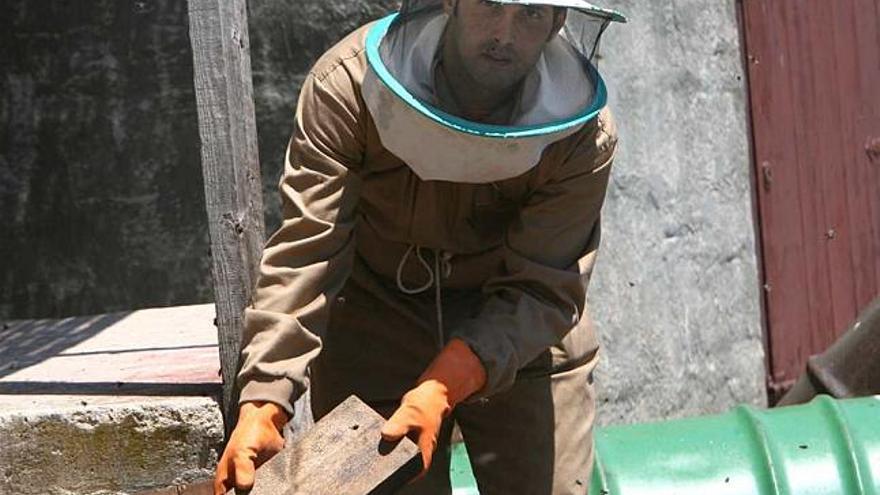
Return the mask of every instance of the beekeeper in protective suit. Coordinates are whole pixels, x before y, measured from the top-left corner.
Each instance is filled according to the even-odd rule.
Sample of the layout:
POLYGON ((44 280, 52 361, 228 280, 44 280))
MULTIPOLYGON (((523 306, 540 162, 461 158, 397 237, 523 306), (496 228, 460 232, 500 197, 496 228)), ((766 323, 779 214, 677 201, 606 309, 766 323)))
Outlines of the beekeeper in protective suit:
POLYGON ((281 429, 293 414, 292 403, 310 388, 314 416, 319 418, 353 393, 388 418, 381 434, 390 441, 409 434, 420 446, 426 472, 403 490, 407 493, 449 493, 450 436, 453 422, 460 426, 481 494, 586 494, 591 470, 594 399, 591 374, 597 361, 598 344, 585 302, 599 243, 600 215, 616 145, 616 131, 605 105, 606 87, 591 61, 601 32, 621 15, 580 0, 404 0, 400 12, 356 30, 321 57, 303 84, 280 188, 285 219, 266 245, 253 304, 247 310, 242 352, 240 418, 218 466, 214 491, 251 486, 255 467, 282 448, 281 429))

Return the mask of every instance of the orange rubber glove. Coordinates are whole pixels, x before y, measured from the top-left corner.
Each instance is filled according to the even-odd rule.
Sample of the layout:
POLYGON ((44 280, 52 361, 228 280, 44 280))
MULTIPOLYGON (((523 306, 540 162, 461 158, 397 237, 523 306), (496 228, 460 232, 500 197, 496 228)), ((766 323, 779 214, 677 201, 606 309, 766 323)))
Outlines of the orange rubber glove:
POLYGON ((254 401, 243 403, 240 407, 239 418, 218 464, 213 485, 213 495, 223 495, 234 487, 239 490, 250 490, 254 483, 255 469, 280 451, 284 443, 281 431, 290 418, 286 411, 275 403, 254 401))
POLYGON ((382 428, 382 438, 388 441, 398 441, 405 435, 413 435, 421 452, 423 463, 422 475, 429 469, 435 449, 442 421, 458 403, 484 387, 487 378, 485 370, 478 358, 464 341, 457 339, 451 339, 420 377, 417 386, 406 393, 403 397, 400 406, 382 428))

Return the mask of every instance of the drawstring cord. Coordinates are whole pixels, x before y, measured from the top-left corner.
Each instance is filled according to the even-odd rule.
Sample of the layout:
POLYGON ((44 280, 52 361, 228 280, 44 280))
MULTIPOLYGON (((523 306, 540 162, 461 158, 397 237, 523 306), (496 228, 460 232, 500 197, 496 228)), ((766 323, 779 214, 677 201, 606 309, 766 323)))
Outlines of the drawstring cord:
POLYGON ((438 340, 438 347, 442 349, 445 343, 443 320, 441 288, 441 281, 443 277, 449 278, 452 268, 451 262, 452 254, 436 249, 432 249, 434 261, 433 269, 422 255, 422 247, 411 244, 401 259, 397 268, 396 275, 397 286, 401 292, 410 295, 420 294, 430 289, 433 284, 435 288, 435 302, 438 340), (407 288, 403 281, 403 270, 406 263, 413 251, 416 253, 416 257, 428 275, 428 281, 421 286, 414 288, 407 288))

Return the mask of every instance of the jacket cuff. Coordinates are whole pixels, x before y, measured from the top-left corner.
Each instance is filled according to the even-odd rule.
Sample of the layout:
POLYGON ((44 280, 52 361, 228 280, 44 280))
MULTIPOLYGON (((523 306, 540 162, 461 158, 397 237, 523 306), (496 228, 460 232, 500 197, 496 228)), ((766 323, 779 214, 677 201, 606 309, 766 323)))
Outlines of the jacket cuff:
POLYGON ((251 379, 242 386, 239 401, 239 405, 245 402, 258 401, 272 402, 283 408, 288 414, 291 419, 294 415, 293 403, 296 401, 296 388, 294 383, 290 380, 286 378, 278 378, 272 380, 260 381, 251 379))
POLYGON ((483 332, 475 328, 469 330, 466 324, 451 336, 465 342, 480 361, 486 373, 486 382, 483 388, 465 399, 463 403, 471 403, 478 402, 511 387, 514 383, 518 366, 513 350, 505 335, 494 335, 489 332, 483 332))

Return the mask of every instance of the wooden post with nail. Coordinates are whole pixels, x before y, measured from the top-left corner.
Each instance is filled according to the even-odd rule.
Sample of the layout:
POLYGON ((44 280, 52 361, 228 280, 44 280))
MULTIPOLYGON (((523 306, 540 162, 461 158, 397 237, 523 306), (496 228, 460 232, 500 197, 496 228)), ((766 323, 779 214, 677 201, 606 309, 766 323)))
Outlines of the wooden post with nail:
POLYGON ((188 0, 190 35, 194 66, 194 82, 198 114, 205 196, 210 235, 216 316, 223 387, 222 405, 227 439, 236 422, 238 391, 234 386, 239 364, 240 342, 244 308, 250 302, 259 264, 265 233, 251 72, 246 0, 188 0))

